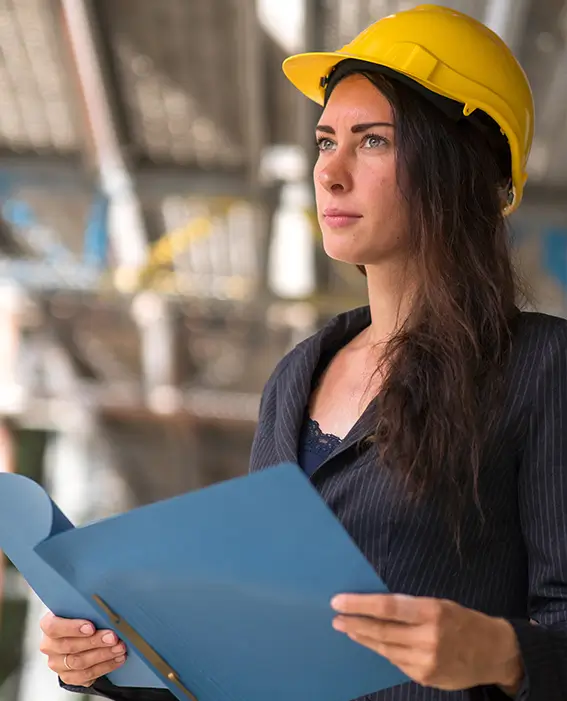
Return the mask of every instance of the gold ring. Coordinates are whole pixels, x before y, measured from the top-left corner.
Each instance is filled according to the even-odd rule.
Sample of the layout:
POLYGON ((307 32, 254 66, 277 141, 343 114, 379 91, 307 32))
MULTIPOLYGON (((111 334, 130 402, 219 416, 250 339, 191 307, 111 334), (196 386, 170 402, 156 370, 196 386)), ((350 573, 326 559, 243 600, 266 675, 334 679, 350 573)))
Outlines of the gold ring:
POLYGON ((65 656, 64 654, 64 660, 63 658, 64 666, 65 666, 67 670, 72 671, 72 669, 69 665, 67 661, 68 655, 67 653, 65 656))

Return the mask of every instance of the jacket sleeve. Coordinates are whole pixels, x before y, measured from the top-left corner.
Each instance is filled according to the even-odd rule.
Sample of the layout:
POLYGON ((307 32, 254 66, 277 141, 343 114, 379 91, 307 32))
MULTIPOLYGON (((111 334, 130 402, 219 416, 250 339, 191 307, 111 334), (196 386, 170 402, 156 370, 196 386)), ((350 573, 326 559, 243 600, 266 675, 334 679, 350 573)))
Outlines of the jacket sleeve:
POLYGON ((517 699, 521 701, 565 701, 567 697, 567 324, 561 323, 543 351, 529 422, 528 433, 519 473, 519 507, 529 566, 529 594, 527 614, 532 620, 511 620, 517 636, 523 660, 526 678, 517 699))
POLYGON ((113 701, 176 701, 175 696, 165 689, 133 688, 128 688, 118 687, 109 682, 106 677, 102 677, 91 687, 79 687, 66 685, 60 679, 60 686, 68 691, 88 695, 98 696, 113 701))

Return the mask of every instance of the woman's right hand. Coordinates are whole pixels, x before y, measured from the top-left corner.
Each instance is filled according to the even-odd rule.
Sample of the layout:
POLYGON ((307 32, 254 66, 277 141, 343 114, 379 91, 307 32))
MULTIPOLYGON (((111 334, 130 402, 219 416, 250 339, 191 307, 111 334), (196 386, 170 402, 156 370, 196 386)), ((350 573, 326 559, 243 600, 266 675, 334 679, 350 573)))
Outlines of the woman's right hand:
POLYGON ((40 647, 41 652, 48 657, 48 665, 51 670, 57 673, 62 681, 69 686, 89 687, 99 678, 117 669, 125 663, 126 647, 111 630, 96 630, 92 623, 84 620, 76 620, 60 618, 49 612, 42 620, 40 626, 44 635, 40 647))

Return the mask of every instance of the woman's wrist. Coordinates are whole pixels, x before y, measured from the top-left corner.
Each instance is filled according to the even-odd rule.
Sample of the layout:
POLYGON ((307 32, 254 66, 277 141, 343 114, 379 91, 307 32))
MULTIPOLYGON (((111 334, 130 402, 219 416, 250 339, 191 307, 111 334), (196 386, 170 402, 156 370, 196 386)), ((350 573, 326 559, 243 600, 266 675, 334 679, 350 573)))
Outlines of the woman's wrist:
POLYGON ((497 686, 509 696, 514 697, 519 690, 524 676, 524 671, 521 654, 516 634, 511 624, 506 619, 494 619, 495 634, 493 639, 496 646, 494 659, 497 660, 494 683, 497 686))

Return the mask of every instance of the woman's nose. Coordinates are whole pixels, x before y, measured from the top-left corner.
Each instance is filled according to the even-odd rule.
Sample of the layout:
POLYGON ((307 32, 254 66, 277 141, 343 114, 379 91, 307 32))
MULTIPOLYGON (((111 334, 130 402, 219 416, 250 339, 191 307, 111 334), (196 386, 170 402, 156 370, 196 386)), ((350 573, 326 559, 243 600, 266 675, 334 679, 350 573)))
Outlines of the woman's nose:
POLYGON ((351 178, 348 172, 337 160, 333 160, 333 162, 327 164, 319 170, 318 175, 319 182, 327 191, 331 192, 348 191, 351 187, 351 178))

